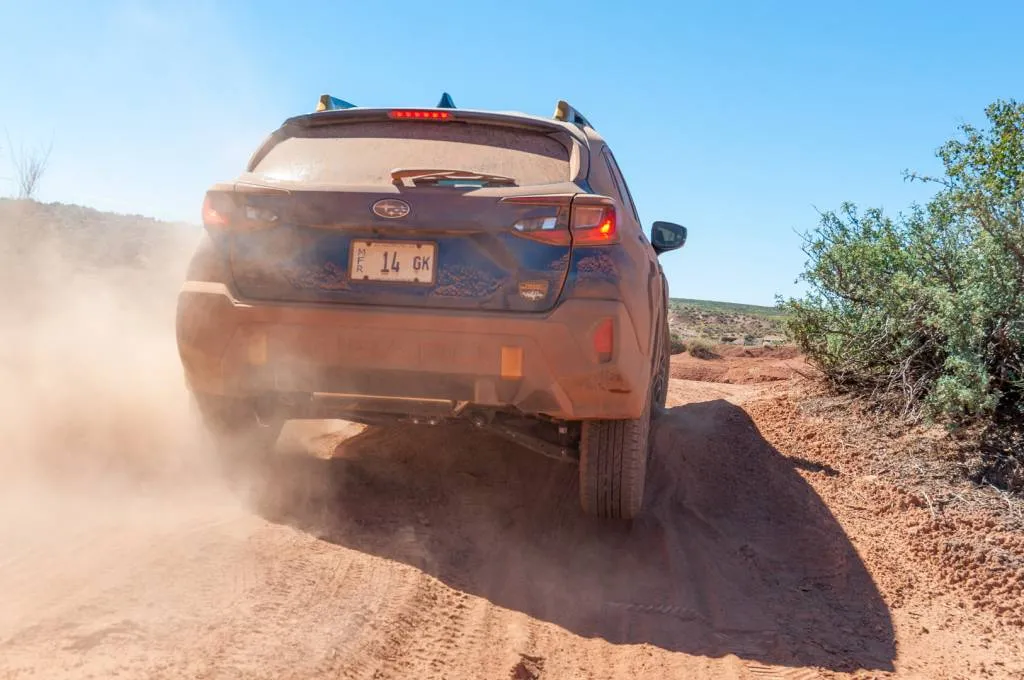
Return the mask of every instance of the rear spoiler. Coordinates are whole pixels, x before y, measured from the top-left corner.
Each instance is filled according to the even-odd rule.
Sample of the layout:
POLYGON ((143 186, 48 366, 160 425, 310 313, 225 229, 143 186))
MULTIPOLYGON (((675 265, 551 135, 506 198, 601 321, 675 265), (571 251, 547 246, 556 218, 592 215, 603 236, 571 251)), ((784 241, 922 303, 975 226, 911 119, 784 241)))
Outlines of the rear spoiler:
MULTIPOLYGON (((572 124, 582 127, 594 128, 587 118, 580 112, 564 100, 558 100, 553 117, 555 120, 572 124)), ((315 108, 316 112, 343 110, 357 108, 354 104, 327 94, 322 94, 315 108)), ((435 108, 442 109, 456 109, 454 102, 449 93, 443 92, 439 102, 435 108)))
MULTIPOLYGON (((271 133, 251 156, 245 170, 251 172, 273 147, 283 140, 299 134, 296 129, 313 128, 338 124, 355 124, 393 120, 396 110, 385 108, 368 108, 357 106, 326 94, 322 99, 323 107, 314 112, 300 114, 285 120, 278 129, 271 133)), ((586 145, 585 135, 581 128, 569 129, 560 121, 508 112, 482 111, 463 109, 442 119, 455 119, 460 122, 520 129, 552 135, 566 135, 576 139, 576 143, 586 145)), ((444 110, 440 106, 433 109, 423 109, 422 113, 438 113, 444 110)))

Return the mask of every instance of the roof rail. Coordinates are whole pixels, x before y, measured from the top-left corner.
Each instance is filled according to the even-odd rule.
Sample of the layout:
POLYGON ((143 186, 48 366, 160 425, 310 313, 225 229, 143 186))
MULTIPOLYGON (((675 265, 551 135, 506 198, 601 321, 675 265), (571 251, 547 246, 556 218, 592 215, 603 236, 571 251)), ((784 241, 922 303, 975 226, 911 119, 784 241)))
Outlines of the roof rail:
POLYGON ((564 100, 559 100, 557 104, 553 117, 557 120, 578 125, 582 127, 589 127, 593 128, 593 125, 577 110, 564 100))
POLYGON ((316 107, 316 111, 340 110, 347 109, 356 108, 355 105, 343 100, 334 97, 328 94, 322 94, 316 107))
POLYGON ((447 92, 443 92, 440 100, 436 108, 449 109, 455 109, 456 107, 452 98, 447 92))

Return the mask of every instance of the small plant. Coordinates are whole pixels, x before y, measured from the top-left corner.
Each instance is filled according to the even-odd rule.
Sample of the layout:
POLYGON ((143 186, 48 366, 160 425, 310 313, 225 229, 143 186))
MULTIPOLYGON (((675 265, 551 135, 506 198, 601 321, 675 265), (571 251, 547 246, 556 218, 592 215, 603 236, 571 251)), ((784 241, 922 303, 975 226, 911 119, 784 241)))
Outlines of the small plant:
POLYGON ((47 169, 52 149, 52 142, 44 148, 40 147, 27 149, 23 145, 16 149, 8 134, 7 139, 13 165, 15 169, 18 188, 18 197, 22 199, 34 199, 41 180, 47 169))
POLYGON ((675 355, 683 353, 687 350, 687 346, 683 339, 677 333, 672 333, 670 336, 670 354, 675 355))
POLYGON ((687 349, 692 357, 707 360, 722 358, 715 351, 715 344, 710 340, 703 338, 694 338, 687 343, 687 349))

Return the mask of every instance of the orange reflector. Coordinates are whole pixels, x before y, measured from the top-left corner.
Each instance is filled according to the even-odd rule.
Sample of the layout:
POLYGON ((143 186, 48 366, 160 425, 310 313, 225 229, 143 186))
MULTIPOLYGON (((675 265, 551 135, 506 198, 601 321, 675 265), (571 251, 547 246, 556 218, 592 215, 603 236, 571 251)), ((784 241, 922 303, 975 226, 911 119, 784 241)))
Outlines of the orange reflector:
POLYGON ((247 350, 247 357, 248 363, 255 365, 265 365, 267 362, 267 340, 266 333, 262 332, 257 332, 249 336, 247 350))
POLYGON ((518 379, 522 377, 523 373, 523 351, 522 347, 514 346, 503 346, 501 349, 501 370, 500 374, 502 379, 518 379))
POLYGON ((613 319, 607 318, 600 322, 594 332, 593 337, 593 346, 599 362, 605 363, 611 360, 614 348, 614 324, 613 319))

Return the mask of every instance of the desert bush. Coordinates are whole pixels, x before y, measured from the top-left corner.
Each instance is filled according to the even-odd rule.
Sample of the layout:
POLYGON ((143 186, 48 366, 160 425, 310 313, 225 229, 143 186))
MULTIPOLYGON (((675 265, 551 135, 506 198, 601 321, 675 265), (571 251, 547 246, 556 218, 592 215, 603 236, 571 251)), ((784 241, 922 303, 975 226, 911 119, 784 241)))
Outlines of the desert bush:
POLYGON ((35 196, 43 176, 48 168, 50 156, 52 149, 52 143, 46 147, 27 148, 23 146, 16 148, 7 135, 8 145, 16 175, 16 180, 18 187, 18 198, 33 199, 35 196))
POLYGON ((670 336, 670 355, 676 355, 685 352, 687 348, 686 344, 678 334, 672 333, 670 336))
POLYGON ((695 358, 708 360, 720 358, 720 355, 715 352, 715 344, 710 340, 703 338, 692 338, 687 343, 687 351, 695 358))
POLYGON ((907 174, 908 179, 934 183, 938 190, 932 201, 891 218, 878 209, 861 210, 851 204, 821 215, 819 226, 805 236, 804 250, 809 258, 801 278, 809 285, 806 296, 786 302, 790 336, 836 385, 868 393, 912 418, 927 416, 953 423, 1006 421, 1021 417, 1024 392, 1024 104, 999 101, 986 108, 986 127, 961 126, 959 136, 941 147, 937 154, 946 169, 940 178, 907 174))

